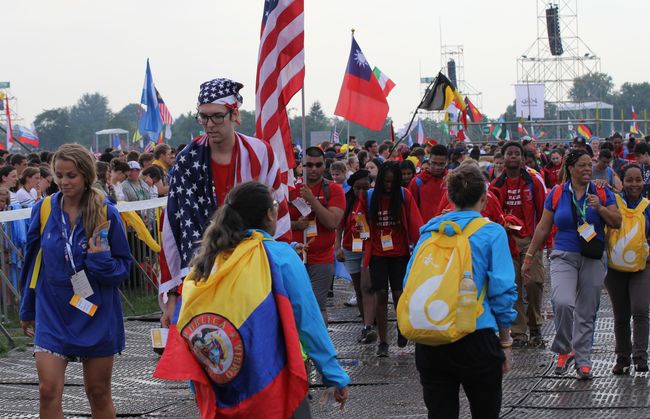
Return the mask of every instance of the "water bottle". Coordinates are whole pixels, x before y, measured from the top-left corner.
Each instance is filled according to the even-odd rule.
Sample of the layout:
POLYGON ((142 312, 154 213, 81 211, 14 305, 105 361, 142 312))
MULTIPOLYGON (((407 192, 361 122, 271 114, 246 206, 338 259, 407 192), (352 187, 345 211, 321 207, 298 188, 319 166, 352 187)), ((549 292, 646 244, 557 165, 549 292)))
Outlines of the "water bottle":
POLYGON ((456 326, 459 331, 469 333, 475 331, 476 327, 476 319, 477 289, 474 281, 471 272, 465 271, 462 279, 460 283, 459 293, 456 316, 456 326))
POLYGON ((110 250, 110 247, 108 239, 108 230, 101 230, 99 235, 100 239, 100 246, 103 251, 107 251, 110 250))

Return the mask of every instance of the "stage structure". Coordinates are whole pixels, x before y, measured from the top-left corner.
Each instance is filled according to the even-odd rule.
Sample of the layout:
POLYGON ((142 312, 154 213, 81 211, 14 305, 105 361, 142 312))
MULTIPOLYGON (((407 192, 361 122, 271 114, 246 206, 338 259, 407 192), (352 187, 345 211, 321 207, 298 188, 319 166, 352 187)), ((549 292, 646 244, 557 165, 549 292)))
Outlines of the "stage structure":
POLYGON ((444 45, 440 44, 440 64, 442 71, 456 86, 463 97, 467 96, 479 109, 482 109, 482 93, 468 82, 465 78, 464 67, 464 45, 444 45))
POLYGON ((545 102, 557 105, 570 102, 568 94, 575 78, 600 71, 600 58, 586 44, 579 36, 578 29, 578 0, 560 0, 556 3, 550 3, 546 0, 536 0, 537 16, 536 22, 537 32, 537 38, 532 44, 517 60, 517 75, 518 83, 543 83, 545 87, 545 102))

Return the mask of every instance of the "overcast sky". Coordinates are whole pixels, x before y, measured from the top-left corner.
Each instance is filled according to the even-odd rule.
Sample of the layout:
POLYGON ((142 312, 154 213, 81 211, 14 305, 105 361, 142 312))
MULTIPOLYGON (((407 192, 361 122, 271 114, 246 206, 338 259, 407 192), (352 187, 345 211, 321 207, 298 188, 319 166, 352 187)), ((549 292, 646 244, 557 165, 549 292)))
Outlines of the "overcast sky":
MULTIPOLYGON (((149 0, 3 0, 1 6, 4 56, 0 61, 0 81, 11 81, 11 94, 18 99, 17 112, 28 125, 44 109, 73 105, 83 93, 96 91, 108 97, 111 109, 116 112, 129 103, 139 101, 143 84, 146 62, 149 57, 155 83, 174 116, 194 109, 200 83, 216 77, 228 77, 243 83, 244 109, 253 110, 256 66, 263 1, 149 0)), ((314 100, 320 101, 326 114, 333 115, 350 48, 350 28, 356 28, 356 38, 371 66, 379 66, 397 85, 388 98, 391 116, 399 124, 406 122, 421 96, 420 76, 434 76, 440 67, 440 22, 442 22, 442 44, 463 44, 465 53, 465 79, 483 94, 483 112, 496 118, 514 98, 514 85, 517 77, 516 59, 536 40, 536 0, 459 0, 452 2, 425 0, 395 2, 384 0, 307 0, 305 6, 306 99, 308 108, 314 100)), ((581 0, 578 5, 580 36, 602 60, 602 70, 612 76, 617 87, 622 83, 647 81, 648 63, 646 25, 650 10, 650 1, 622 0, 615 3, 604 0, 581 0)), ((300 111, 300 93, 289 106, 300 111)))

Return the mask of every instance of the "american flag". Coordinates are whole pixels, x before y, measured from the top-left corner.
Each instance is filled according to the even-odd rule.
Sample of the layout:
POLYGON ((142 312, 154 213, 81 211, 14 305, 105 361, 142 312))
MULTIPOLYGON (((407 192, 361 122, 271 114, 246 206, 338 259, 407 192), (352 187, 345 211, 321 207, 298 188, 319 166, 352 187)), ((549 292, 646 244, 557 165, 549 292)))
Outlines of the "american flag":
POLYGON ((158 103, 159 111, 161 116, 162 122, 165 125, 171 125, 173 122, 173 118, 169 110, 157 89, 156 87, 155 91, 158 103))
POLYGON ((304 0, 266 0, 262 20, 256 84, 256 136, 269 143, 277 155, 283 178, 287 179, 290 170, 295 164, 289 123, 286 108, 290 100, 303 86, 305 69, 304 58, 304 0))
MULTIPOLYGON (((217 206, 223 204, 216 201, 214 185, 210 164, 211 158, 207 134, 194 139, 177 157, 171 176, 169 193, 162 227, 161 282, 158 293, 163 294, 181 283, 184 276, 189 273, 189 263, 217 206)), ((290 241, 290 220, 287 203, 280 188, 282 184, 278 164, 268 143, 244 135, 236 132, 237 158, 235 162, 234 184, 255 180, 267 185, 274 190, 274 198, 280 203, 276 228, 276 238, 290 241)))

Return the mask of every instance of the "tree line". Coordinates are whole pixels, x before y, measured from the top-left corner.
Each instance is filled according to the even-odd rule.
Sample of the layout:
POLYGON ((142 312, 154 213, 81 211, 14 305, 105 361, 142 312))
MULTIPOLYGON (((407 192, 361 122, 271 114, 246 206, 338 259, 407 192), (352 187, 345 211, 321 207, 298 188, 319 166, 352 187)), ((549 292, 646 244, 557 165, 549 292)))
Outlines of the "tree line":
MULTIPOLYGON (((109 128, 119 128, 127 130, 132 137, 136 130, 140 105, 135 103, 129 104, 116 113, 109 108, 108 98, 100 93, 85 93, 73 106, 47 109, 36 116, 34 124, 41 140, 41 148, 52 150, 65 143, 76 142, 88 147, 94 144, 94 132, 109 128)), ((622 109, 626 119, 630 119, 633 105, 641 122, 645 111, 650 109, 650 82, 636 83, 625 82, 616 90, 612 77, 605 73, 592 73, 576 79, 569 93, 571 100, 577 102, 599 101, 608 103, 614 106, 614 118, 618 120, 622 109)), ((332 131, 335 126, 343 143, 347 135, 347 122, 337 117, 326 116, 320 103, 316 100, 310 107, 305 119, 306 131, 308 136, 315 131, 332 131)), ((202 131, 201 127, 195 120, 195 110, 191 110, 176 117, 172 126, 172 136, 168 143, 174 146, 187 142, 202 131)), ((362 142, 368 139, 386 139, 391 137, 391 125, 393 120, 389 117, 381 131, 374 131, 350 122, 350 134, 355 136, 362 142)), ((444 122, 437 122, 423 115, 422 120, 423 129, 427 138, 449 139, 444 122)), ((255 116, 253 111, 241 110, 241 124, 238 130, 247 135, 255 135, 255 116)), ((291 115, 290 120, 291 131, 294 142, 299 143, 302 137, 302 115, 291 115)), ((480 126, 470 126, 466 132, 470 139, 485 138, 480 126)), ((546 104, 546 119, 553 119, 557 118, 557 109, 553 104, 546 104)), ((512 121, 518 120, 512 103, 504 112, 506 120, 512 121)), ((415 129, 411 134, 414 141, 417 134, 415 129)), ((401 127, 394 126, 395 132, 401 127)))

